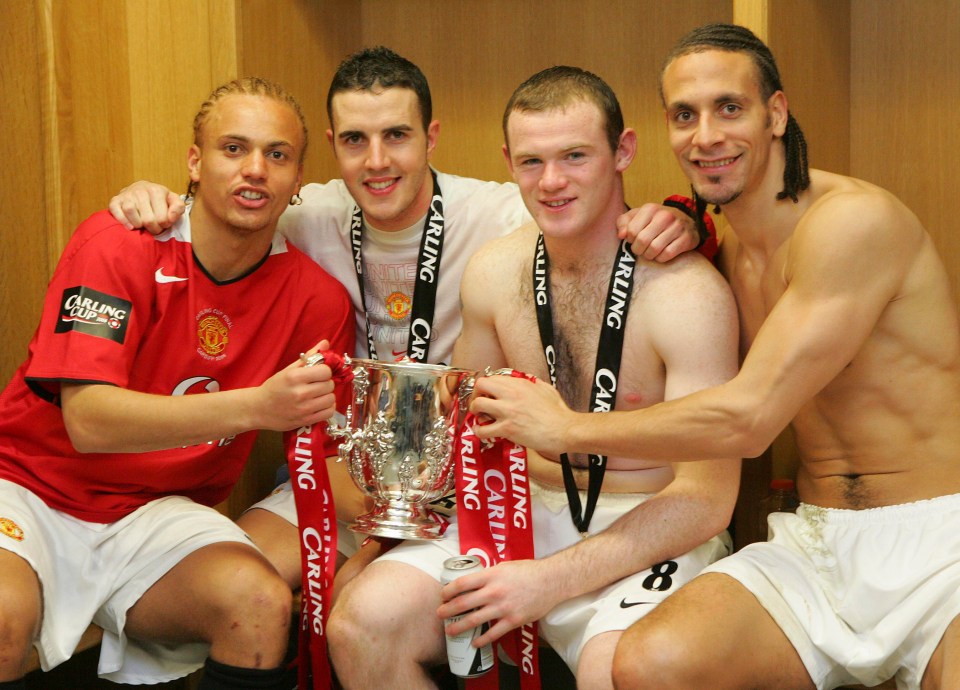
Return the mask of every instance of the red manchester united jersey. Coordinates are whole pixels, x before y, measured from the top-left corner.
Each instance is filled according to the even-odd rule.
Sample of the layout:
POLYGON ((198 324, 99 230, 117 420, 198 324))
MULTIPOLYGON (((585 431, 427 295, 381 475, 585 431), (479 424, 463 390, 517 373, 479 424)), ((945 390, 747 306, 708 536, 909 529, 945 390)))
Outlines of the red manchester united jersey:
MULTIPOLYGON (((345 289, 311 260, 277 236, 268 255, 245 276, 225 283, 213 280, 193 256, 188 215, 159 237, 124 229, 107 212, 99 212, 81 224, 66 247, 47 292, 41 322, 30 345, 28 357, 0 397, 0 476, 29 488, 52 507, 88 521, 112 522, 159 496, 182 495, 209 506, 224 500, 240 475, 255 438, 255 431, 195 446, 143 453, 78 453, 71 445, 58 403, 60 382, 108 384, 157 395, 193 395, 258 385, 322 339, 329 339, 334 352, 353 353, 354 315, 345 289)), ((328 440, 327 455, 336 453, 336 445, 328 440)))

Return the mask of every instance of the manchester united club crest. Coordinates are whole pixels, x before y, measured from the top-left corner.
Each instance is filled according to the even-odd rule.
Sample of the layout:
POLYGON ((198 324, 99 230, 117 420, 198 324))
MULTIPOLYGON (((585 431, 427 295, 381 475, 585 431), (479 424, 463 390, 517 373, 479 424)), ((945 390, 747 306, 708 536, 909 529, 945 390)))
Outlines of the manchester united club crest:
POLYGON ((386 309, 391 318, 398 321, 402 320, 409 315, 411 303, 411 298, 399 290, 390 294, 385 301, 386 309))
POLYGON ((208 359, 221 359, 226 356, 225 351, 230 339, 229 334, 231 321, 227 315, 216 309, 207 309, 197 315, 198 353, 208 359))
POLYGON ((4 517, 0 517, 0 534, 2 534, 17 541, 23 541, 25 535, 22 529, 11 519, 4 517))

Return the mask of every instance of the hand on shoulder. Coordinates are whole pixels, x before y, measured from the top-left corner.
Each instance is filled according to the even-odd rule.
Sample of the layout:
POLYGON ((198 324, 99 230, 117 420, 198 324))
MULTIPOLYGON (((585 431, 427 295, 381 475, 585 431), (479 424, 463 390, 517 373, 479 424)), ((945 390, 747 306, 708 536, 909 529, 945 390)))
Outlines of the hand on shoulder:
POLYGON ((185 211, 186 206, 180 196, 162 185, 146 181, 137 181, 122 190, 110 200, 108 208, 115 219, 129 229, 142 228, 155 235, 159 234, 172 225, 185 211))

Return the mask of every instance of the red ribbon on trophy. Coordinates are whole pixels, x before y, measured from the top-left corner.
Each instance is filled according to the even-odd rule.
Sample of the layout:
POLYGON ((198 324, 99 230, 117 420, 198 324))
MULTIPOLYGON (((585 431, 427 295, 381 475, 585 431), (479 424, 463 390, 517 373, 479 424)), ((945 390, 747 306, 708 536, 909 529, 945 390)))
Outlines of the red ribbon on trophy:
MULTIPOLYGON (((297 429, 287 448, 287 458, 297 511, 301 551, 302 590, 299 623, 298 687, 304 689, 325 690, 332 687, 332 675, 328 658, 325 636, 325 626, 328 618, 336 564, 337 542, 337 528, 335 507, 326 465, 326 456, 324 444, 326 425, 322 423, 297 429)), ((352 380, 352 370, 346 366, 343 357, 332 352, 324 352, 309 356, 300 355, 306 367, 324 363, 332 369, 334 382, 339 384, 352 380)))
MULTIPOLYGON (((456 478, 457 513, 461 554, 478 556, 489 567, 506 560, 532 559, 534 555, 533 531, 526 448, 503 439, 482 442, 474 433, 473 426, 481 422, 471 412, 466 418, 457 443, 456 478)), ((497 642, 518 665, 522 690, 536 690, 540 688, 537 624, 535 620, 510 632, 497 642)), ((482 676, 466 679, 468 690, 496 690, 499 686, 498 660, 495 654, 494 668, 482 676)), ((535 381, 533 377, 508 369, 502 373, 535 381)))

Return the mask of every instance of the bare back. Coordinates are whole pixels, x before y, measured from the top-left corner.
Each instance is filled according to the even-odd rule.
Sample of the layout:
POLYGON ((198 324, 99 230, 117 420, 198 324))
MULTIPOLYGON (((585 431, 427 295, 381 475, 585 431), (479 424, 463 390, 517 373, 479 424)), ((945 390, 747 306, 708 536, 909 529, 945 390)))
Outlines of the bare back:
MULTIPOLYGON (((699 255, 682 256, 667 265, 637 259, 616 397, 616 410, 640 409, 727 380, 735 374, 736 321, 731 294, 720 275, 699 255)), ((507 366, 549 381, 549 374, 537 324, 532 277, 537 229, 532 223, 489 245, 474 258, 464 281, 464 342, 477 344, 475 325, 483 322, 496 341, 467 355, 468 346, 460 342, 455 359, 460 366, 507 366), (482 283, 482 297, 473 304, 469 293, 482 283), (489 352, 497 352, 503 361, 489 361, 489 352), (484 305, 482 316, 475 312, 480 304, 484 305)), ((582 262, 573 268, 551 267, 550 288, 556 351, 557 388, 571 409, 589 410, 602 319, 615 253, 582 262)), ((675 477, 671 464, 637 458, 609 457, 603 490, 614 492, 656 492, 675 477)), ((558 458, 548 459, 531 452, 531 474, 542 483, 563 486, 558 458)), ((570 454, 581 489, 587 487, 586 456, 570 454)))
POLYGON ((906 502, 960 491, 960 327, 947 276, 930 238, 914 215, 892 195, 866 182, 813 170, 810 192, 802 198, 796 228, 766 260, 740 246, 731 281, 741 309, 744 347, 761 346, 746 357, 767 367, 766 358, 798 373, 794 388, 810 390, 792 421, 802 461, 798 485, 805 501, 830 507, 862 508, 906 502), (796 344, 779 350, 761 335, 766 330, 790 335, 796 344))

